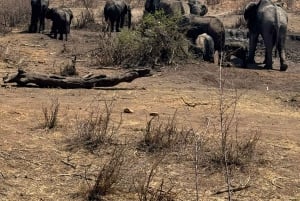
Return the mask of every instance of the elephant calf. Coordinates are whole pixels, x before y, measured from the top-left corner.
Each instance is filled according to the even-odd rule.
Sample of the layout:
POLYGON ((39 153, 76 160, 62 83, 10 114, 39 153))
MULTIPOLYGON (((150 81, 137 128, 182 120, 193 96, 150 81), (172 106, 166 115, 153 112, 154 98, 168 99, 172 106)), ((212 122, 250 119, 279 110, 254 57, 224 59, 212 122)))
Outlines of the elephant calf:
POLYGON ((47 10, 46 14, 46 18, 52 20, 51 35, 54 34, 54 38, 57 39, 57 33, 60 33, 59 40, 63 40, 63 36, 65 33, 65 39, 67 42, 67 36, 70 32, 70 28, 71 22, 73 18, 73 14, 71 10, 68 8, 61 7, 57 8, 52 8, 47 10))
POLYGON ((204 16, 202 17, 194 15, 185 15, 183 19, 179 24, 181 28, 182 32, 186 33, 187 38, 189 38, 192 43, 196 43, 195 42, 198 36, 204 33, 206 33, 212 37, 214 42, 214 51, 218 51, 219 55, 219 59, 218 63, 220 63, 221 56, 221 52, 224 50, 225 44, 225 29, 223 24, 221 20, 216 17, 210 16, 204 16))
POLYGON ((248 42, 246 41, 227 41, 225 44, 225 56, 224 60, 226 61, 230 61, 231 60, 231 56, 234 56, 242 60, 242 67, 245 67, 246 65, 248 50, 248 42))
POLYGON ((198 36, 195 42, 195 44, 197 51, 199 48, 200 53, 202 54, 204 62, 205 61, 214 62, 214 41, 212 37, 206 33, 205 33, 198 36))

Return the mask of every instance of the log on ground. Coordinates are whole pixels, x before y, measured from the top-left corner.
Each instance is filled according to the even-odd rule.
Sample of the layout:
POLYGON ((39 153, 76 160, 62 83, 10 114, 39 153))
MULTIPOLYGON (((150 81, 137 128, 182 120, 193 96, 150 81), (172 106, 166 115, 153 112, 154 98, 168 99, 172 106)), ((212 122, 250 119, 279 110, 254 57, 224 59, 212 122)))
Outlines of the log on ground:
POLYGON ((39 87, 44 88, 62 88, 66 89, 79 88, 107 87, 111 87, 123 82, 130 82, 137 78, 141 77, 150 76, 150 69, 134 69, 119 75, 109 77, 105 75, 91 75, 83 77, 67 77, 51 74, 45 74, 39 73, 27 72, 23 70, 20 70, 16 73, 9 74, 3 78, 4 83, 17 83, 18 86, 28 86, 33 84, 39 87))

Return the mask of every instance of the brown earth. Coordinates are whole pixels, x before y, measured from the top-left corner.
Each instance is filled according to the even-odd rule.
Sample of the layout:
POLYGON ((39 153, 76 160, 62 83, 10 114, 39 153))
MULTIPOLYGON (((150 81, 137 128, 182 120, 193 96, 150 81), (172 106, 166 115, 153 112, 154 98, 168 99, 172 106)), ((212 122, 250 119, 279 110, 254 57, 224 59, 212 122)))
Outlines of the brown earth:
MULTIPOLYGON (((124 175, 111 193, 104 197, 105 200, 138 200, 133 180, 141 177, 140 173, 148 169, 156 158, 137 149, 135 144, 142 139, 142 130, 146 127, 150 112, 157 112, 163 120, 175 114, 179 127, 184 126, 195 130, 200 133, 205 131, 207 119, 211 122, 209 130, 214 131, 218 124, 219 114, 219 68, 212 64, 194 61, 189 64, 164 67, 159 71, 153 71, 153 76, 135 80, 131 83, 123 83, 115 87, 90 89, 44 89, 33 87, 20 87, 2 84, 0 88, 0 200, 84 200, 84 191, 93 184, 100 169, 111 155, 113 145, 105 145, 94 153, 81 148, 69 148, 76 133, 77 119, 95 108, 104 108, 105 102, 113 101, 112 119, 117 122, 125 107, 134 110, 131 114, 123 113, 121 128, 114 138, 114 144, 128 143, 126 162, 122 169, 124 175), (59 100, 58 126, 52 130, 41 129, 41 124, 44 120, 42 108, 49 107, 55 98, 59 100), (195 107, 188 106, 183 101, 197 103, 195 107)), ((257 150, 259 160, 250 164, 244 169, 234 171, 232 183, 238 185, 248 183, 251 187, 233 193, 234 200, 300 200, 300 176, 299 172, 300 160, 300 67, 300 42, 289 40, 287 47, 289 69, 285 72, 280 72, 277 58, 274 63, 274 70, 265 70, 259 67, 251 69, 233 68, 222 68, 223 77, 226 81, 225 90, 226 104, 235 98, 235 88, 240 96, 235 113, 238 120, 238 135, 245 138, 254 132, 258 132, 260 138, 257 150)), ((15 72, 19 66, 28 71, 48 73, 59 73, 62 63, 67 62, 72 53, 86 52, 96 47, 99 33, 85 30, 72 30, 69 42, 54 40, 43 34, 27 34, 16 31, 0 38, 0 76, 4 77, 8 73, 15 72)), ((172 192, 176 193, 177 200, 196 200, 193 147, 191 146, 185 149, 191 152, 183 150, 166 154, 159 166, 155 186, 160 178, 164 178, 166 185, 173 185, 172 192)), ((228 197, 226 193, 216 195, 212 193, 225 188, 224 176, 221 170, 199 165, 199 191, 201 200, 224 200, 228 197)), ((90 58, 78 56, 77 69, 80 76, 90 73, 118 74, 126 70, 117 67, 91 66, 90 58)), ((300 16, 294 13, 289 13, 291 22, 290 31, 299 33, 300 16)), ((259 56, 256 61, 262 61, 259 56)))

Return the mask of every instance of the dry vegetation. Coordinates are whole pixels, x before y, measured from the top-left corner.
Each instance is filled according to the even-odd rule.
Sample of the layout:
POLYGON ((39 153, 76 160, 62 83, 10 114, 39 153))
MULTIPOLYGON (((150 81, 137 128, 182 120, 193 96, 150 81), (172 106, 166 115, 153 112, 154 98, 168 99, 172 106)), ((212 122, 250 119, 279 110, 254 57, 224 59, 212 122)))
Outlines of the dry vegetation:
MULTIPOLYGON (((71 33, 71 40, 67 42, 56 41, 40 34, 9 33, 12 28, 26 29, 30 11, 29 3, 22 0, 5 1, 0 0, 0 32, 7 35, 0 39, 0 63, 1 75, 14 71, 20 67, 36 71, 43 71, 60 74, 62 70, 58 63, 76 55, 77 59, 76 77, 92 72, 102 72, 113 74, 125 67, 148 66, 158 69, 153 77, 107 89, 84 90, 80 89, 76 90, 25 88, 8 85, 0 86, 0 200, 87 200, 92 201, 105 200, 112 201, 117 200, 162 201, 193 200, 300 200, 298 171, 299 163, 299 75, 298 66, 292 63, 291 72, 282 73, 274 71, 217 68, 212 65, 197 61, 185 51, 185 40, 176 28, 177 17, 167 19, 160 13, 145 18, 140 27, 133 31, 124 30, 117 35, 101 32, 103 25, 97 18, 96 6, 104 1, 90 0, 63 1, 65 5, 80 9, 76 16, 71 33), (134 108, 130 113, 124 113, 124 107, 134 108), (36 122, 41 115, 42 119, 37 127, 36 122), (11 37, 7 43, 6 37, 11 37)), ((236 4, 238 12, 247 1, 207 1, 211 8, 226 4, 236 4)), ((59 5, 62 1, 55 0, 51 5, 59 5)), ((242 20, 238 19, 235 26, 243 24, 242 20)), ((140 5, 144 4, 139 1, 131 4, 140 5)))

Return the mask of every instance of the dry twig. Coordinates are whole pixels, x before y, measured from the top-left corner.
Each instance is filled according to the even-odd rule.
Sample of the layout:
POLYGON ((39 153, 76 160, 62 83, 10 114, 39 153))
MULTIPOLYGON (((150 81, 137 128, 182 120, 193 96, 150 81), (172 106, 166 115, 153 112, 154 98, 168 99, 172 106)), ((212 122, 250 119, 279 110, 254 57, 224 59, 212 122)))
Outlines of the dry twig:
POLYGON ((200 103, 202 102, 193 103, 185 101, 183 97, 181 97, 181 98, 185 105, 189 106, 190 107, 196 107, 198 105, 208 105, 208 103, 200 103))

